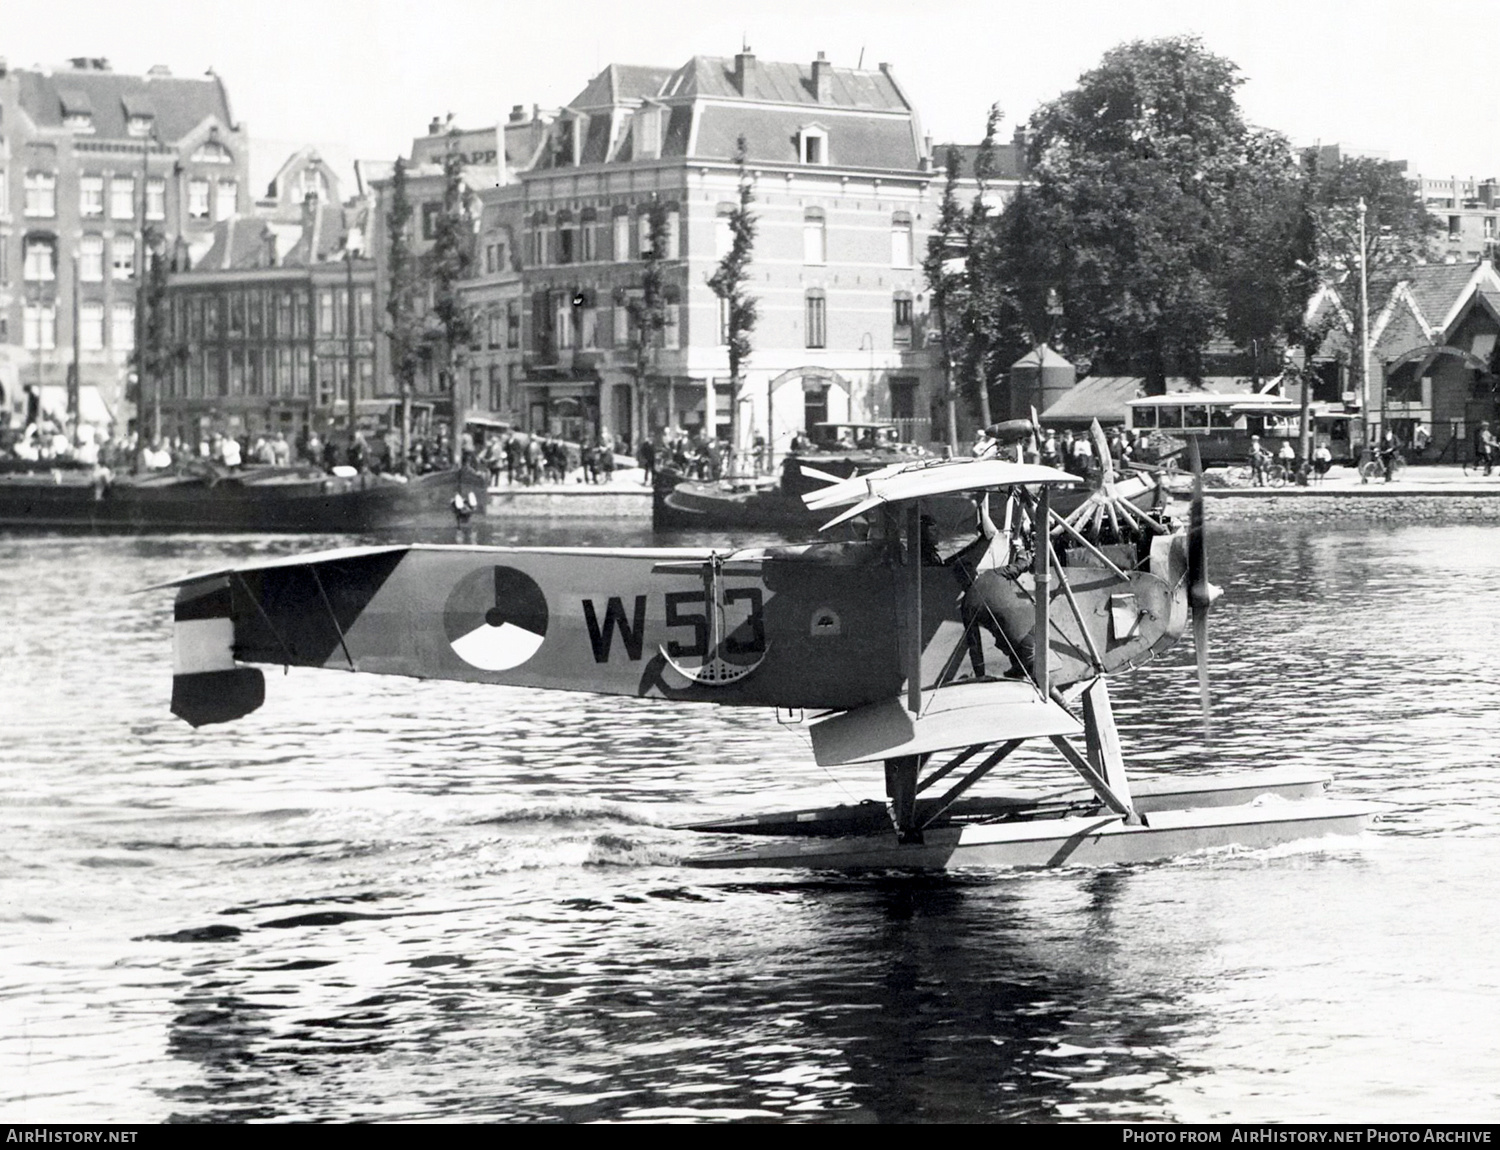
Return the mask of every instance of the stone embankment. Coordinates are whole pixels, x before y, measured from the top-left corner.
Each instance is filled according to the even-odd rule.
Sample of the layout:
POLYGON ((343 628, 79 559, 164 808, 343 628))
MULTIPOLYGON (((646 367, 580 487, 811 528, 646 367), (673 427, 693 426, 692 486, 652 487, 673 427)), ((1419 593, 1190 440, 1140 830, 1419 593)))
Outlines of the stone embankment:
MULTIPOLYGON (((1307 487, 1257 488, 1215 486, 1216 474, 1210 470, 1205 488, 1208 517, 1221 521, 1325 520, 1331 522, 1493 522, 1500 526, 1500 472, 1491 478, 1465 474, 1461 468, 1439 466, 1406 468, 1389 484, 1379 479, 1366 483, 1350 470, 1336 467, 1326 480, 1307 487)), ((1186 497, 1186 488, 1179 487, 1177 497, 1186 497)))

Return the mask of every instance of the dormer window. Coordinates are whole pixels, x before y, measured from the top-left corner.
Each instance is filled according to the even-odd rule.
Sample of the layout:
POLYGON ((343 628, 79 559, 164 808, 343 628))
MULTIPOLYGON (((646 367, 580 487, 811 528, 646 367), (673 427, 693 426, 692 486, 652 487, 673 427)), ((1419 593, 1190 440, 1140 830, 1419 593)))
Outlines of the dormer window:
POLYGON ((92 105, 87 93, 75 90, 64 90, 59 92, 64 126, 75 132, 91 134, 94 130, 92 105))
POLYGON ((132 115, 127 118, 127 132, 130 137, 143 138, 151 133, 153 122, 153 117, 146 115, 132 115))
POLYGON ((232 163, 232 156, 228 149, 216 140, 210 139, 193 152, 192 161, 203 163, 220 163, 225 164, 232 163))
POLYGON ((799 162, 809 165, 825 166, 829 163, 828 148, 828 135, 826 130, 817 126, 806 126, 799 130, 798 139, 799 162))
POLYGON ((662 109, 647 105, 636 111, 634 118, 633 133, 634 155, 636 159, 655 159, 661 157, 662 137, 662 109))

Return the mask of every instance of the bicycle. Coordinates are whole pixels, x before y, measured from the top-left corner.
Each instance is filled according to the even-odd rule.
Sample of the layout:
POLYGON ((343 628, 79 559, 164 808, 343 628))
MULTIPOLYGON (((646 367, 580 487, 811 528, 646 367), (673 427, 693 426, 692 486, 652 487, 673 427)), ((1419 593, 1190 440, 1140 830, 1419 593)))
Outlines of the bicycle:
POLYGON ((1495 464, 1494 457, 1487 463, 1485 459, 1476 456, 1463 461, 1462 470, 1465 477, 1488 477, 1495 464))
MULTIPOLYGON (((1362 482, 1367 483, 1373 479, 1386 477, 1386 465, 1378 456, 1366 453, 1358 468, 1362 482)), ((1398 451, 1391 457, 1389 477, 1392 481, 1406 465, 1405 457, 1398 451)))

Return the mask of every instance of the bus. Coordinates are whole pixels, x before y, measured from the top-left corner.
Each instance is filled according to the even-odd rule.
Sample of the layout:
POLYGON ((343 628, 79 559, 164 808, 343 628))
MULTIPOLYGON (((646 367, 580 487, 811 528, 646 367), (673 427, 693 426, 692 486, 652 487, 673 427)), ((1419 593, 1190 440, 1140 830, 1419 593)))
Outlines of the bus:
MULTIPOLYGON (((1266 394, 1238 393, 1177 392, 1165 395, 1136 398, 1127 402, 1127 426, 1140 437, 1160 435, 1177 440, 1189 435, 1196 436, 1205 466, 1247 463, 1252 435, 1260 437, 1262 447, 1275 457, 1283 442, 1290 441, 1294 452, 1299 452, 1301 404, 1296 400, 1266 394)), ((1343 410, 1341 406, 1314 403, 1310 408, 1313 446, 1327 445, 1334 462, 1351 464, 1358 462, 1358 417, 1343 410)))

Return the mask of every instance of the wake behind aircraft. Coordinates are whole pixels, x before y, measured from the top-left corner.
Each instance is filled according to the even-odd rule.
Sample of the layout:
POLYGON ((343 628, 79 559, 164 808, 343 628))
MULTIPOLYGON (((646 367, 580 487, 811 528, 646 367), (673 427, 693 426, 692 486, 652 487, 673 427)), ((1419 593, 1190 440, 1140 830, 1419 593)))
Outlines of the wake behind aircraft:
POLYGON ((207 572, 176 581, 173 712, 195 726, 240 719, 265 700, 261 663, 798 711, 806 713, 815 761, 826 768, 883 762, 887 800, 701 824, 693 830, 755 836, 757 845, 690 860, 701 865, 848 868, 1087 864, 1135 861, 1224 845, 1263 846, 1311 836, 1358 831, 1370 809, 1324 797, 1325 778, 1257 772, 1246 778, 1159 779, 1133 786, 1125 770, 1107 682, 1168 650, 1192 627, 1198 647, 1200 687, 1207 708, 1207 616, 1218 591, 1207 579, 1200 482, 1187 526, 1136 507, 1118 493, 1107 461, 1094 490, 1066 518, 1051 508, 1051 493, 1079 482, 1073 474, 1005 459, 913 460, 829 484, 804 497, 809 507, 855 527, 857 539, 737 550, 388 546, 337 550, 207 572), (1043 740, 1085 785, 1046 794, 970 795, 1027 740, 1043 740), (963 494, 975 503, 971 537, 940 538, 923 502, 963 494))

